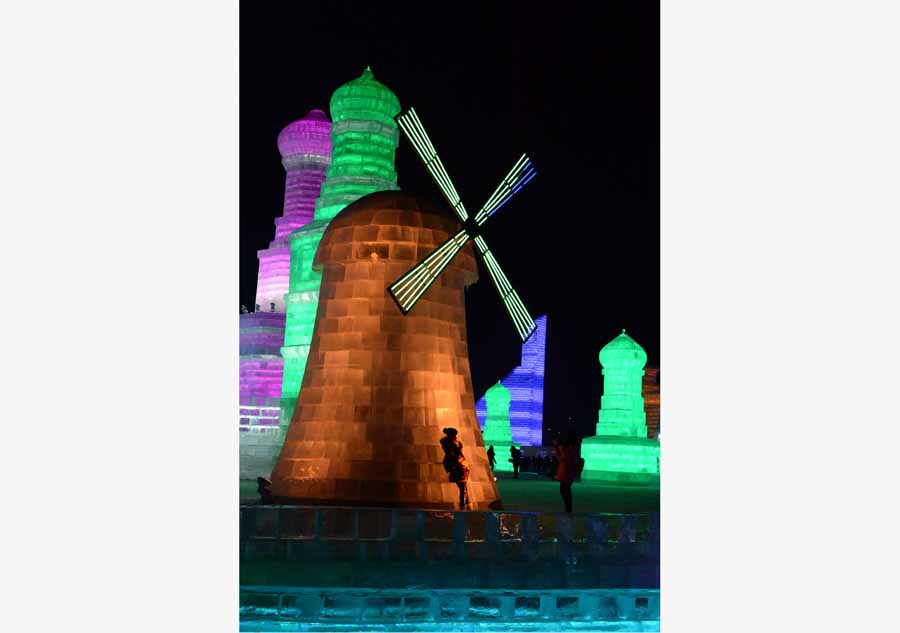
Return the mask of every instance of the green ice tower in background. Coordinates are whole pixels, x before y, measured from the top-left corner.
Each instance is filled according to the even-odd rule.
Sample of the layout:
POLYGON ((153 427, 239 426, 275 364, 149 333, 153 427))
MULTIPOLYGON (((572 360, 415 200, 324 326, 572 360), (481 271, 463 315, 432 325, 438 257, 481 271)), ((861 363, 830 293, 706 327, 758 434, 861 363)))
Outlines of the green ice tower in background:
POLYGON ((511 392, 498 381, 494 386, 487 390, 485 394, 486 408, 485 426, 482 432, 485 448, 493 445, 497 462, 494 471, 513 471, 510 461, 510 447, 513 445, 509 414, 511 399, 511 392))
POLYGON ((658 480, 659 468, 659 441, 648 438, 642 391, 642 378, 647 358, 646 351, 622 329, 622 333, 601 349, 599 356, 603 377, 603 392, 596 435, 586 438, 582 442, 581 454, 585 461, 583 478, 589 480, 607 480, 651 483, 658 480))
POLYGON ((400 111, 399 100, 390 89, 376 81, 368 66, 360 77, 341 86, 333 94, 330 101, 332 157, 320 195, 315 204, 314 220, 290 234, 290 265, 289 288, 286 297, 286 319, 284 345, 281 349, 284 365, 279 423, 283 431, 289 425, 301 386, 313 333, 318 305, 321 273, 311 270, 316 250, 328 224, 334 216, 351 203, 370 193, 398 189, 395 167, 395 153, 399 140, 399 132, 394 118, 400 111))

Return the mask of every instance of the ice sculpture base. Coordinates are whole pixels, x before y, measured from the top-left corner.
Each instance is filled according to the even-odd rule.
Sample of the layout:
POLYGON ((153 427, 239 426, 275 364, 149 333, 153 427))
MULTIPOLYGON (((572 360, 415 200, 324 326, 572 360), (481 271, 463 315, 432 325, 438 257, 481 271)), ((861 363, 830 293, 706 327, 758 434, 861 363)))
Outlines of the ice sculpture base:
POLYGON ((653 439, 607 435, 596 435, 583 439, 581 447, 581 455, 586 460, 582 479, 589 481, 607 481, 619 483, 659 484, 659 442, 653 439))

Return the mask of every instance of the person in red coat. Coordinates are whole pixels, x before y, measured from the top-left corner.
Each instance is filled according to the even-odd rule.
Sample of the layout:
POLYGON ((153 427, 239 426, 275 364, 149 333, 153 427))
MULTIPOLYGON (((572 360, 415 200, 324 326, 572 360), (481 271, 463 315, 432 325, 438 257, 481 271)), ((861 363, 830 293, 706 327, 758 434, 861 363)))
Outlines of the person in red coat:
POLYGON ((441 438, 440 443, 445 453, 443 461, 444 470, 448 473, 450 481, 456 483, 459 489, 459 502, 460 510, 469 510, 469 501, 467 491, 467 481, 471 472, 462 451, 462 442, 457 439, 458 432, 455 428, 449 427, 443 429, 445 436, 441 438))
POLYGON ((574 432, 569 432, 563 442, 553 439, 553 450, 559 461, 554 479, 560 482, 560 493, 563 499, 566 513, 573 513, 572 484, 580 474, 581 461, 577 437, 574 432))

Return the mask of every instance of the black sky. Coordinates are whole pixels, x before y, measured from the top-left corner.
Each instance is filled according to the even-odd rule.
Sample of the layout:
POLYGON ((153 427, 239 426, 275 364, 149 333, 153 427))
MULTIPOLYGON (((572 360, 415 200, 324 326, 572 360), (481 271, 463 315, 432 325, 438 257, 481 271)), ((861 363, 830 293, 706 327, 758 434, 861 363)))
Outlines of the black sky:
MULTIPOLYGON (((602 390, 598 350, 624 327, 647 350, 650 365, 659 363, 659 8, 656 2, 551 3, 534 12, 524 3, 481 3, 476 10, 465 10, 457 3, 308 1, 292 3, 240 3, 240 304, 254 305, 258 251, 274 237, 274 219, 283 210, 284 174, 276 144, 278 131, 313 108, 327 110, 331 92, 370 65, 375 76, 397 95, 404 109, 414 105, 466 206, 477 210, 522 152, 528 152, 539 174, 487 224, 485 238, 533 317, 548 313, 548 350, 544 424, 559 429, 571 416, 580 435, 592 435, 602 390)), ((467 293, 470 358, 476 397, 519 362, 520 342, 486 273, 467 293)), ((400 188, 443 204, 443 198, 403 137, 395 158, 400 188)))

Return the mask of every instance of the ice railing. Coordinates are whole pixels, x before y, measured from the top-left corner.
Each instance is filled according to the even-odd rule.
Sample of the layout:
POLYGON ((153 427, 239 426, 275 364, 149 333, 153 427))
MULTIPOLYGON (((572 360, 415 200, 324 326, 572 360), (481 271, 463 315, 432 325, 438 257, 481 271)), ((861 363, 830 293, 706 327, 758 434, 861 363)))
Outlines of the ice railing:
POLYGON ((384 561, 401 560, 522 560, 531 561, 539 559, 586 560, 659 561, 659 513, 600 513, 578 514, 502 511, 457 512, 441 510, 346 507, 245 505, 240 507, 240 545, 242 560, 299 560, 321 558, 336 560, 384 561))
POLYGON ((604 624, 603 630, 659 630, 659 589, 627 589, 486 591, 459 589, 446 590, 424 589, 389 589, 367 590, 340 588, 300 588, 253 586, 242 586, 240 596, 240 618, 243 630, 253 630, 253 624, 273 626, 262 630, 295 630, 280 628, 294 622, 314 622, 321 626, 357 623, 353 630, 366 630, 367 624, 377 630, 378 623, 395 624, 394 630, 479 630, 458 628, 461 620, 477 627, 490 627, 490 622, 503 623, 503 630, 597 630, 604 624), (528 625, 541 622, 552 623, 554 628, 538 627, 528 625), (395 628, 399 622, 410 623, 403 629, 395 628), (646 626, 635 628, 638 622, 646 626))

